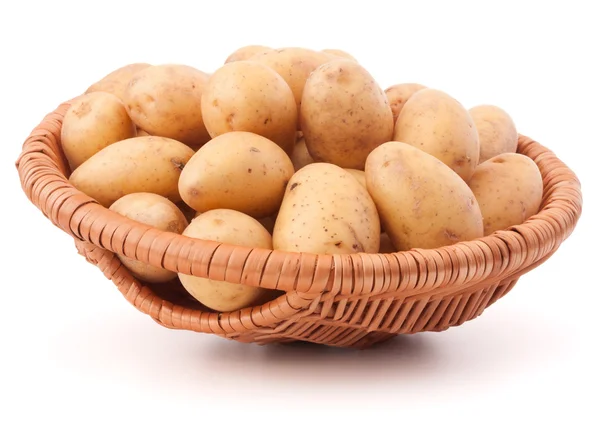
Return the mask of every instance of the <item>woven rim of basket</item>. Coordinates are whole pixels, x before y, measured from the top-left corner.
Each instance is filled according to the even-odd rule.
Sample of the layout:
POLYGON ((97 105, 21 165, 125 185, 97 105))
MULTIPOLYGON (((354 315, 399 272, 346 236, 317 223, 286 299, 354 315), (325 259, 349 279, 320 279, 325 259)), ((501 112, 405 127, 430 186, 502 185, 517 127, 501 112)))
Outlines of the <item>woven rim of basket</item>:
MULTIPOLYGON (((427 292, 446 293, 458 292, 475 284, 521 274, 547 259, 572 232, 581 214, 582 200, 580 183, 575 174, 549 150, 527 137, 519 135, 518 151, 534 160, 543 174, 544 194, 541 210, 524 223, 479 239, 435 249, 418 249, 390 254, 317 255, 304 253, 291 253, 238 246, 194 239, 172 233, 161 231, 128 219, 103 207, 90 197, 74 188, 68 181, 69 170, 60 146, 61 122, 71 102, 66 102, 45 117, 26 140, 16 164, 24 192, 52 223, 79 241, 86 241, 100 248, 176 272, 223 281, 285 291, 299 296, 308 303, 318 295, 325 292, 332 295, 354 296, 399 293, 406 297, 427 292)), ((270 303, 281 307, 281 303, 270 303)))

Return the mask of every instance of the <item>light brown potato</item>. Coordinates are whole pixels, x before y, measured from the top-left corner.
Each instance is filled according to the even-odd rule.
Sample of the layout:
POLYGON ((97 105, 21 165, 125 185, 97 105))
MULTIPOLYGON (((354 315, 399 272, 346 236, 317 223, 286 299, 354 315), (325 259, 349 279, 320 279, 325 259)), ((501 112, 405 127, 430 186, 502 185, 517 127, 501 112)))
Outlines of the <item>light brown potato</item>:
POLYGON ((504 153, 514 153, 517 151, 518 135, 515 124, 509 114, 500 108, 492 105, 480 105, 470 109, 469 112, 473 120, 478 132, 480 143, 480 149, 479 164, 491 158, 504 153))
POLYGON ((151 136, 148 132, 142 129, 138 128, 136 128, 136 136, 140 137, 144 137, 151 136))
POLYGON ((352 169, 346 169, 344 170, 350 173, 350 174, 354 176, 361 185, 366 188, 366 182, 365 175, 364 171, 360 170, 352 169))
POLYGON ((258 54, 263 53, 275 50, 269 47, 258 45, 249 45, 240 48, 235 51, 226 59, 225 63, 229 63, 231 62, 247 60, 254 56, 258 54))
POLYGON ((444 92, 434 89, 427 88, 418 91, 410 97, 403 107, 396 123, 393 140, 409 144, 439 159, 453 170, 466 181, 470 179, 479 161, 479 139, 475 125, 467 110, 456 100, 444 92))
POLYGON ((543 194, 543 181, 538 167, 531 158, 517 153, 503 153, 480 164, 476 169, 469 183, 481 209, 484 226, 484 234, 488 235, 498 230, 503 230, 513 225, 521 224, 539 211, 543 194))
POLYGON ((315 161, 310 155, 306 146, 305 138, 304 140, 303 136, 295 145, 292 153, 291 158, 295 171, 297 171, 303 167, 315 161))
POLYGON ((375 149, 369 156, 366 163, 365 173, 368 191, 375 202, 385 230, 395 247, 400 251, 416 248, 435 248, 477 238, 483 236, 483 225, 481 212, 474 195, 466 183, 446 165, 434 157, 406 143, 388 142, 375 149))
POLYGON ((196 149, 208 141, 210 137, 205 127, 201 111, 201 99, 204 88, 209 78, 207 74, 189 66, 176 64, 166 64, 146 68, 135 74, 129 83, 125 95, 125 102, 129 114, 136 125, 150 134, 177 140, 196 149))
POLYGON ((299 109, 305 84, 310 74, 321 65, 331 60, 332 56, 325 53, 303 48, 291 47, 266 52, 258 54, 249 59, 268 66, 278 73, 286 82, 293 92, 298 111, 299 109))
POLYGON ((210 78, 203 93, 201 105, 205 125, 211 137, 215 137, 233 131, 247 131, 263 136, 276 143, 290 155, 296 139, 297 121, 298 114, 292 91, 283 79, 272 69, 260 63, 248 61, 237 61, 225 65, 217 70, 210 78))
MULTIPOLYGON (((188 224, 188 222, 176 205, 166 198, 152 193, 133 193, 124 196, 113 203, 109 209, 133 220, 153 227, 163 231, 181 234, 188 224)), ((116 254, 125 267, 130 271, 132 275, 143 281, 158 283, 166 282, 176 278, 177 274, 174 272, 150 265, 142 261, 134 260, 120 254, 116 254)))
POLYGON ((394 85, 386 89, 385 92, 392 110, 394 123, 396 123, 398 117, 402 108, 408 99, 415 93, 420 90, 427 88, 427 87, 420 84, 414 83, 403 83, 394 85))
MULTIPOLYGON (((272 249, 271 235, 258 221, 240 212, 224 209, 216 209, 201 214, 193 220, 188 227, 184 230, 183 235, 193 238, 255 248, 272 249)), ((179 273, 179 278, 183 286, 193 297, 206 306, 216 311, 227 312, 260 304, 266 297, 276 295, 280 291, 272 291, 245 285, 207 279, 179 273)))
POLYGON ((336 57, 340 57, 358 62, 356 58, 350 54, 342 50, 338 49, 323 49, 322 52, 336 57))
POLYGON ((125 106, 116 96, 105 92, 94 92, 80 96, 71 106, 64 116, 61 132, 61 143, 63 151, 72 171, 95 154, 110 144, 135 136, 135 127, 128 115, 125 106))
POLYGON ((345 59, 337 59, 319 67, 310 76, 305 86, 300 113, 300 123, 309 153, 317 161, 328 162, 344 168, 363 169, 368 154, 376 147, 391 140, 394 127, 391 110, 386 96, 370 74, 356 62, 345 59))
POLYGON ((118 199, 127 194, 139 192, 150 192, 166 197, 173 202, 177 202, 181 200, 178 190, 178 182, 181 171, 194 153, 191 148, 175 140, 159 137, 136 137, 117 142, 108 146, 93 156, 76 169, 71 175, 69 179, 72 185, 94 199, 107 208, 118 199))
POLYGON ((124 99, 124 94, 128 84, 133 76, 138 72, 152 65, 145 63, 133 63, 116 69, 88 88, 85 93, 99 92, 98 91, 110 93, 118 97, 122 102, 124 99))
POLYGON ((385 254, 388 253, 393 253, 397 252, 397 251, 393 245, 391 240, 388 234, 386 233, 382 233, 380 239, 380 246, 379 253, 385 254))
POLYGON ((288 184, 284 198, 276 220, 273 232, 273 244, 275 249, 290 252, 305 252, 317 254, 337 254, 362 252, 377 253, 379 249, 380 235, 380 224, 375 204, 364 187, 349 173, 333 164, 323 163, 314 163, 306 166, 294 174, 288 184))
POLYGON ((230 132, 214 138, 195 153, 182 172, 179 182, 179 191, 184 201, 196 211, 203 212, 214 209, 233 209, 257 218, 269 216, 276 212, 283 198, 286 185, 294 172, 293 166, 289 157, 279 146, 264 137, 249 132, 230 132))

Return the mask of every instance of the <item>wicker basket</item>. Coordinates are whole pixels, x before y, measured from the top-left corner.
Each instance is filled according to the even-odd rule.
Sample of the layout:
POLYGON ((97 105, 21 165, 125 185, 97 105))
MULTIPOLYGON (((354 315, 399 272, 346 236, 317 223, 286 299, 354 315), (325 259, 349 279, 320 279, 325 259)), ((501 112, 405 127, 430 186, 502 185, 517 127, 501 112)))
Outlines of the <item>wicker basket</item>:
POLYGON ((431 250, 418 249, 391 254, 319 255, 281 252, 228 245, 192 239, 179 235, 160 231, 130 220, 108 210, 69 184, 67 163, 61 151, 60 140, 61 122, 70 103, 64 103, 46 117, 25 142, 17 166, 23 190, 31 201, 57 226, 74 238, 79 253, 99 267, 132 305, 165 327, 213 334, 240 341, 262 344, 300 340, 336 346, 364 348, 397 335, 427 331, 442 331, 474 318, 512 289, 520 276, 541 264, 553 254, 573 230, 581 213, 582 199, 580 184, 574 173, 550 151, 527 137, 519 136, 519 152, 533 158, 543 175, 544 195, 541 211, 525 223, 480 239, 431 250), (173 271, 219 280, 284 291, 281 296, 260 306, 227 313, 216 313, 205 309, 188 296, 179 283, 151 285, 136 280, 120 262, 115 252, 173 271))

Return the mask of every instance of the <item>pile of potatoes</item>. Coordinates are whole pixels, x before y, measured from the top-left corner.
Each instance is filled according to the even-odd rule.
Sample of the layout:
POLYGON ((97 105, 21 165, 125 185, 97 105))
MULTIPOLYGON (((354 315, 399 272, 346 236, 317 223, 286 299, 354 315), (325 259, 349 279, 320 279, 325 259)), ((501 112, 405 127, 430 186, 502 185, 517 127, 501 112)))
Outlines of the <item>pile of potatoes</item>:
MULTIPOLYGON (((60 143, 71 168, 70 183, 108 209, 144 224, 193 238, 251 247, 318 254, 388 253, 417 248, 434 248, 470 240, 522 223, 540 209, 543 187, 540 171, 531 159, 516 152, 518 134, 511 116, 497 106, 481 105, 468 110, 445 92, 414 83, 397 84, 383 91, 368 71, 352 56, 340 50, 274 49, 262 46, 247 46, 232 53, 221 67, 210 74, 182 64, 155 65, 135 63, 116 70, 93 85, 73 103, 64 118, 60 143)), ((178 279, 191 296, 210 309, 223 312, 256 305, 278 296, 278 292, 175 273, 121 256, 121 261, 137 278, 149 282, 171 284, 178 279)))

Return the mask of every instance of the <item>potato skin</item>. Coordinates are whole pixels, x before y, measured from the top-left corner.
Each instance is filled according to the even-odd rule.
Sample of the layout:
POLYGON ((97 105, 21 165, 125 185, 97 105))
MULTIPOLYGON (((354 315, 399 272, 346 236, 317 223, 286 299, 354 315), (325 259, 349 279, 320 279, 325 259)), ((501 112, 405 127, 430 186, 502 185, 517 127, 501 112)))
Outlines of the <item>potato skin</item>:
POLYGON ((136 137, 117 142, 108 146, 93 156, 76 169, 71 175, 69 179, 72 185, 94 199, 107 208, 118 199, 127 194, 139 192, 150 192, 166 197, 173 202, 181 200, 178 190, 178 182, 181 171, 194 152, 191 148, 175 140, 160 137, 150 136, 148 137, 136 137))
POLYGON ((363 169, 368 154, 376 147, 391 140, 393 132, 393 124, 392 113, 386 96, 370 74, 358 63, 345 59, 336 59, 321 66, 311 74, 305 86, 300 113, 300 124, 309 153, 317 161, 329 162, 344 168, 363 169))
POLYGON ((322 52, 331 55, 335 57, 339 57, 351 60, 358 62, 356 58, 350 54, 345 51, 338 49, 323 49, 322 52))
POLYGON ((215 137, 233 131, 247 131, 263 136, 276 143, 290 155, 296 139, 298 113, 293 94, 290 88, 282 77, 266 65, 249 61, 237 61, 225 65, 218 69, 210 78, 204 90, 201 103, 202 113, 205 125, 211 137, 215 137))
MULTIPOLYGON (((133 193, 124 196, 113 203, 109 209, 133 220, 153 227, 163 231, 181 234, 188 224, 188 222, 177 206, 166 198, 152 193, 133 193)), ((141 261, 134 260, 120 254, 116 254, 125 267, 130 271, 132 275, 144 281, 158 283, 166 282, 176 278, 177 274, 174 272, 150 265, 141 261)))
POLYGON ((491 105, 479 105, 470 109, 469 112, 473 120, 478 132, 480 143, 480 149, 479 164, 491 158, 504 153, 514 153, 517 151, 518 139, 518 135, 515 124, 509 114, 499 107, 491 105))
POLYGON ((130 116, 136 125, 150 134, 177 140, 196 149, 207 142, 210 138, 203 121, 201 110, 201 99, 203 90, 209 78, 207 74, 187 65, 173 64, 167 64, 148 67, 136 73, 130 81, 125 92, 124 101, 130 116))
POLYGON ((466 183, 448 167, 436 158, 408 144, 399 142, 388 142, 375 149, 369 156, 366 163, 365 173, 368 190, 376 205, 385 230, 397 250, 401 251, 416 248, 435 248, 477 238, 483 236, 483 225, 481 212, 474 195, 466 183))
POLYGON ((304 137, 301 137, 296 143, 292 153, 291 158, 295 171, 297 171, 303 167, 311 163, 315 162, 308 151, 304 137))
POLYGON ((124 99, 124 94, 130 81, 135 74, 140 71, 151 66, 149 63, 132 63, 117 69, 108 74, 100 80, 89 87, 85 93, 99 92, 98 91, 110 93, 118 97, 122 102, 124 99))
POLYGON ((257 45, 250 45, 239 48, 235 51, 229 55, 225 62, 226 63, 247 60, 256 55, 262 53, 263 53, 275 50, 267 46, 257 45))
POLYGON ((377 253, 379 249, 380 223, 375 204, 364 187, 349 173, 333 164, 323 163, 312 163, 297 171, 288 184, 284 198, 276 220, 273 232, 273 245, 275 249, 290 252, 306 252, 316 254, 339 254, 363 252, 377 253))
POLYGON ((415 83, 404 83, 391 86, 384 91, 388 99, 393 115, 393 120, 395 124, 402 108, 408 99, 415 93, 420 90, 427 88, 426 86, 415 83))
POLYGON ((352 169, 345 169, 347 172, 354 176, 361 185, 366 188, 366 180, 364 171, 360 170, 352 169))
POLYGON ((515 153, 503 153, 482 163, 477 167, 469 184, 477 200, 482 212, 484 225, 484 234, 488 235, 498 230, 502 230, 514 225, 521 224, 539 211, 543 194, 543 182, 540 171, 534 161, 527 156, 515 153))
MULTIPOLYGON (((226 209, 216 209, 201 214, 194 219, 182 234, 192 238, 219 242, 241 246, 257 248, 272 249, 272 243, 271 236, 265 228, 256 220, 242 213, 226 209)), ((206 306, 216 311, 227 312, 251 306, 261 302, 266 296, 279 293, 279 291, 273 291, 246 285, 212 280, 179 273, 179 278, 183 286, 193 297, 206 306)))
POLYGON ((393 140, 410 144, 439 159, 461 176, 467 182, 473 173, 479 161, 479 137, 473 121, 467 110, 456 100, 444 92, 434 89, 427 88, 418 91, 410 97, 403 107, 396 122, 393 140))
POLYGON ((104 92, 93 92, 79 97, 71 106, 64 116, 61 132, 61 142, 62 148, 72 171, 95 154, 110 144, 136 136, 135 126, 128 115, 124 104, 114 95, 104 92))
POLYGON ((184 201, 196 211, 203 212, 213 209, 233 209, 258 218, 269 216, 276 212, 283 198, 286 185, 294 172, 291 160, 279 146, 264 137, 248 132, 230 132, 214 138, 195 153, 183 170, 179 182, 179 192, 184 201))

